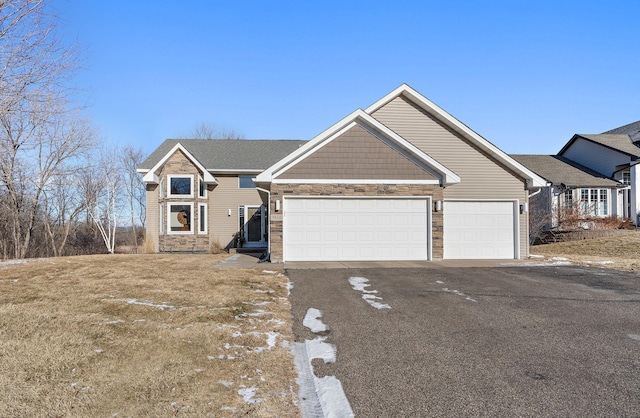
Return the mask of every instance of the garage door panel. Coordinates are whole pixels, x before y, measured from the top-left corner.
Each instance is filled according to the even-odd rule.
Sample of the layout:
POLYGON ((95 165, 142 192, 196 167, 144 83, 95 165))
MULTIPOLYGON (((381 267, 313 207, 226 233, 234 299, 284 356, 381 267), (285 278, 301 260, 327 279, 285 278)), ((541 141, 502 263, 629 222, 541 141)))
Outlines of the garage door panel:
POLYGON ((286 261, 375 260, 426 260, 428 256, 428 208, 427 199, 331 198, 285 198, 283 242, 286 261), (317 232, 322 232, 322 241, 317 241, 317 232))
POLYGON ((444 201, 444 259, 515 259, 515 206, 513 202, 501 201, 492 202, 486 201, 474 201, 458 202, 444 201))

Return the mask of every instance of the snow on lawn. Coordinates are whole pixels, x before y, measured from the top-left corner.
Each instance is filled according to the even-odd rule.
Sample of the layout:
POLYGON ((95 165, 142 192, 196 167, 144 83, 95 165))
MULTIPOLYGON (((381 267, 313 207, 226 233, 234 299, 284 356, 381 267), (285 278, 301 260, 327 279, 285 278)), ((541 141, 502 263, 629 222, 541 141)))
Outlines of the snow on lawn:
POLYGON ((391 309, 390 305, 380 302, 382 298, 375 295, 379 292, 376 290, 368 290, 365 288, 370 286, 368 279, 363 277, 350 277, 348 280, 354 290, 362 292, 363 294, 362 298, 371 306, 377 309, 391 309))

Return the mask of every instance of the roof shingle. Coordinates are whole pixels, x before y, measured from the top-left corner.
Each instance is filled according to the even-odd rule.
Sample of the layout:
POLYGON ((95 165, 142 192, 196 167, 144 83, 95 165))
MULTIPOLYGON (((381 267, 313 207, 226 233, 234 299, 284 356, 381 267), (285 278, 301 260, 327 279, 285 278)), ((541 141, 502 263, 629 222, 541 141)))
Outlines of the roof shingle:
POLYGON ((264 170, 300 147, 308 141, 300 140, 206 140, 184 139, 167 139, 140 165, 139 170, 151 170, 178 142, 189 151, 207 170, 215 172, 217 170, 241 171, 245 170, 250 171, 264 170))
POLYGON ((555 155, 511 155, 511 157, 540 176, 555 185, 564 185, 568 187, 600 187, 613 188, 621 185, 620 183, 607 177, 603 174, 597 172, 566 158, 555 155))

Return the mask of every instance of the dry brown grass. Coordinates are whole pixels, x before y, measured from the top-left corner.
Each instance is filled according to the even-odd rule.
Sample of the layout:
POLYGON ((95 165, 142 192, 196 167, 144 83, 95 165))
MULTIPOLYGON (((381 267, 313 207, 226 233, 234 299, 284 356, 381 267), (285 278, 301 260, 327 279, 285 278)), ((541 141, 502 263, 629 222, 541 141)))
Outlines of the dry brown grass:
POLYGON ((2 416, 82 417, 131 416, 300 416, 295 403, 295 372, 286 343, 292 340, 286 276, 246 269, 220 270, 210 268, 224 255, 102 255, 35 260, 20 264, 0 263, 0 410, 2 416), (253 391, 258 402, 249 404, 240 394, 253 391))
POLYGON ((566 258, 575 263, 579 264, 592 265, 632 271, 640 271, 640 231, 628 231, 630 232, 612 237, 539 245, 531 247, 531 252, 549 257, 557 256, 566 258))

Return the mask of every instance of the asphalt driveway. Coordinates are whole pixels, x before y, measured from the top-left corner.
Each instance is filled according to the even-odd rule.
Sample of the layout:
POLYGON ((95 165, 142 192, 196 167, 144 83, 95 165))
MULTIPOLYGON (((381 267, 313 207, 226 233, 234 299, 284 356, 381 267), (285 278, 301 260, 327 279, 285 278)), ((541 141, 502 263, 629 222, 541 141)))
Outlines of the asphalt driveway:
POLYGON ((291 295, 296 341, 316 337, 301 324, 308 307, 324 311, 323 321, 331 328, 327 341, 337 346, 337 362, 325 366, 320 359, 313 362, 317 376, 335 375, 340 381, 357 417, 434 416, 640 416, 640 275, 596 268, 520 266, 516 267, 467 268, 288 269, 287 273, 294 285, 291 295), (348 280, 351 276, 367 278, 378 303, 390 305, 390 309, 376 309, 362 298, 363 293, 352 288, 348 280))

